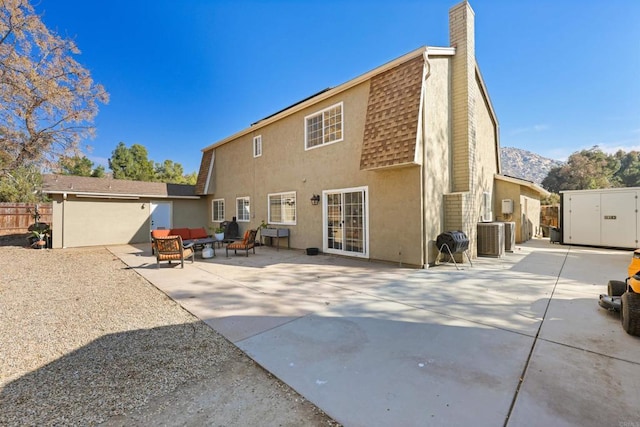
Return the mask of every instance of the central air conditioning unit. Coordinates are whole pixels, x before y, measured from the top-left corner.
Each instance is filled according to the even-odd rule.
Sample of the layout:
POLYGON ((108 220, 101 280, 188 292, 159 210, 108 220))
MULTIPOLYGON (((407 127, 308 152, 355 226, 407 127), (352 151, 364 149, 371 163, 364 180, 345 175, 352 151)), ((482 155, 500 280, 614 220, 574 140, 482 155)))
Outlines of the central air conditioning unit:
POLYGON ((505 252, 514 252, 515 248, 515 222, 504 222, 505 244, 505 252))
POLYGON ((504 223, 496 222, 489 223, 477 223, 477 252, 478 256, 485 256, 500 257, 504 255, 505 245, 505 240, 504 223))

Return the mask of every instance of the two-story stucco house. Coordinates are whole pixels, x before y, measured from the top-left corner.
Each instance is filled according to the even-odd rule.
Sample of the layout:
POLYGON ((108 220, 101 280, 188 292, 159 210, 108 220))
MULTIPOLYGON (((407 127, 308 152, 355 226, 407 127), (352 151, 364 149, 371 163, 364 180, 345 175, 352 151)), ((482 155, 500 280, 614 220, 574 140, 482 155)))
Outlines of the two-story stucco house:
POLYGON ((474 37, 474 12, 466 1, 450 9, 450 47, 422 47, 336 87, 324 91, 260 121, 204 149, 195 193, 208 197, 212 224, 236 217, 241 229, 256 228, 263 220, 271 226, 290 229, 290 245, 296 248, 319 247, 323 252, 424 266, 433 263, 438 253, 435 243, 438 234, 448 230, 463 230, 469 237, 474 252, 477 222, 492 219, 494 176, 499 173, 499 135, 497 119, 475 58, 474 37), (315 205, 310 199, 318 196, 320 201, 315 205))

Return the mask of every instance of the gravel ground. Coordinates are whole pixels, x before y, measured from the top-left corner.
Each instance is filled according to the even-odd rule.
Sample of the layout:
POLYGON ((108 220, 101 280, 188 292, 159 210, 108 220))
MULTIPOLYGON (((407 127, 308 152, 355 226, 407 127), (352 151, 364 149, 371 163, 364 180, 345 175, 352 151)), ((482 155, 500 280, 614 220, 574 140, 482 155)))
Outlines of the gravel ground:
POLYGON ((22 238, 17 240, 0 239, 0 245, 15 244, 19 246, 0 246, 0 258, 3 262, 0 277, 0 425, 193 425, 334 426, 338 425, 316 407, 264 370, 228 341, 189 313, 103 248, 45 250, 25 249, 22 238))

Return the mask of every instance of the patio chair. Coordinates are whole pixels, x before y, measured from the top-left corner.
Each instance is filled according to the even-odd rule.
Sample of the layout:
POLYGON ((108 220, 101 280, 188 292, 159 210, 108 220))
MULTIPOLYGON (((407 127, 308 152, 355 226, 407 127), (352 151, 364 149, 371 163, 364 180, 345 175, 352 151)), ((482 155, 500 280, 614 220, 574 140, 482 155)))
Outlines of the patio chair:
POLYGON ((246 255, 248 258, 249 249, 253 249, 253 253, 255 254, 255 241, 257 233, 257 230, 247 230, 244 235, 243 240, 227 244, 226 248, 226 252, 227 258, 229 255, 229 249, 233 249, 235 254, 237 254, 237 250, 246 250, 246 255))
POLYGON ((151 230, 151 249, 152 255, 155 255, 155 239, 161 237, 166 237, 170 235, 171 230, 162 228, 158 228, 158 229, 151 230))
POLYGON ((168 261, 170 265, 172 261, 181 261, 181 268, 184 268, 184 259, 191 257, 192 264, 195 260, 195 253, 191 244, 183 245, 182 238, 179 236, 169 236, 165 237, 156 237, 154 243, 157 261, 156 268, 159 268, 160 262, 163 261, 168 261))

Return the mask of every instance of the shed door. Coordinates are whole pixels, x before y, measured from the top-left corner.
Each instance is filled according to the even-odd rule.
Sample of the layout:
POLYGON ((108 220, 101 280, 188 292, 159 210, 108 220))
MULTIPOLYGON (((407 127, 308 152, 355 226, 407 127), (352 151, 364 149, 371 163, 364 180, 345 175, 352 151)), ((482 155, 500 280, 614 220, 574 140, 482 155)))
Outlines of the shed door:
POLYGON ((601 193, 601 207, 600 211, 601 231, 601 244, 605 246, 631 248, 637 248, 636 211, 636 205, 637 201, 635 192, 611 192, 611 193, 601 193))
POLYGON ((564 231, 564 242, 567 243, 601 246, 600 227, 600 194, 588 193, 590 194, 571 194, 569 197, 568 212, 564 212, 565 218, 569 219, 568 223, 569 229, 564 231))

